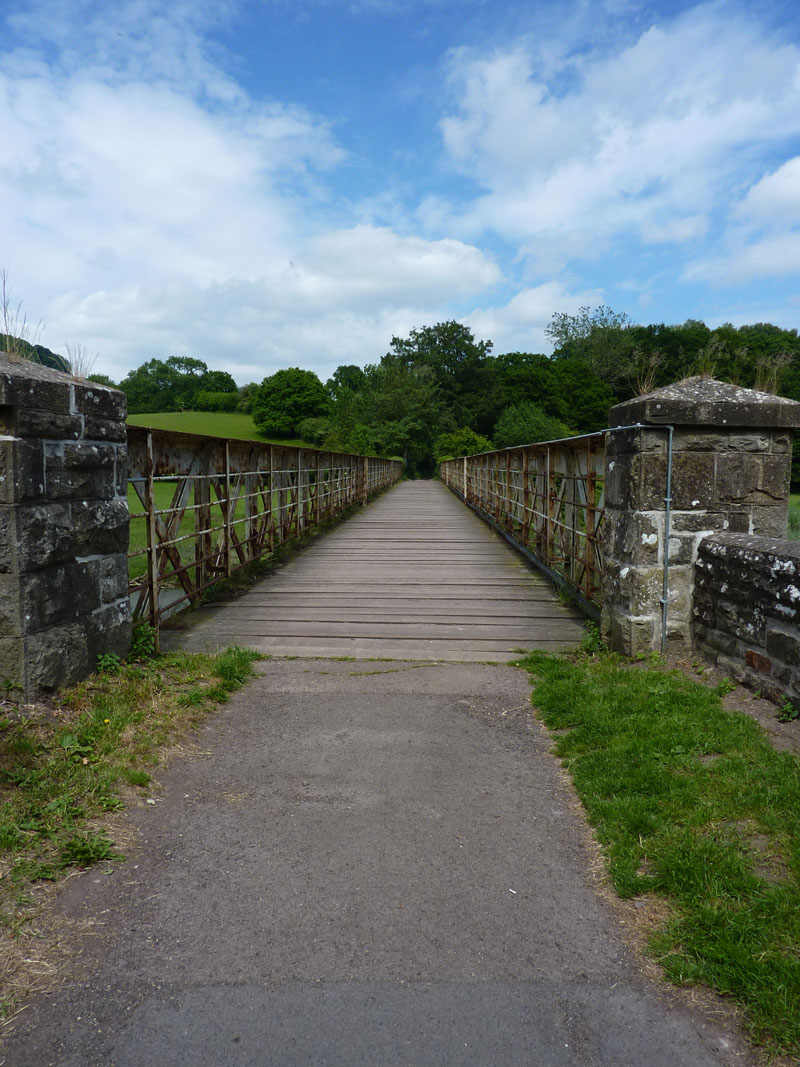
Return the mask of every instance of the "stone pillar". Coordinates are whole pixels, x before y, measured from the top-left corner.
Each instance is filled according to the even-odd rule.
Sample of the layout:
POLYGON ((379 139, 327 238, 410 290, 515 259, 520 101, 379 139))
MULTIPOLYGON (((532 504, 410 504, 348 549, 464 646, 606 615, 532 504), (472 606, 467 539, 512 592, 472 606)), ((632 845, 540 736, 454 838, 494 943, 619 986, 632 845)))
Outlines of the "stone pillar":
MULTIPOLYGON (((800 425, 800 403, 697 376, 615 406, 610 413, 610 427, 641 423, 657 427, 673 426, 672 509, 668 547, 667 648, 690 646, 694 565, 700 540, 720 531, 775 537, 786 537, 793 428, 800 425)), ((609 647, 630 656, 661 648, 668 439, 666 429, 640 429, 609 433, 607 441, 603 539, 605 556, 602 629, 609 647)))
POLYGON ((0 687, 11 698, 29 700, 87 676, 96 667, 97 655, 112 652, 124 657, 129 650, 131 629, 126 552, 128 545, 126 399, 123 393, 23 360, 17 362, 0 353, 0 687))

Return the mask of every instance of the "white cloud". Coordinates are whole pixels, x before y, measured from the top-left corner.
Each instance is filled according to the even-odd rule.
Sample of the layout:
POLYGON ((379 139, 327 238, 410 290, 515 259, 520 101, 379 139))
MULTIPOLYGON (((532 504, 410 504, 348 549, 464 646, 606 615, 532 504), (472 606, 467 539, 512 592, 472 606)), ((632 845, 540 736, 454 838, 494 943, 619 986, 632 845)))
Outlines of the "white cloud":
POLYGON ((701 280, 717 285, 742 285, 765 278, 785 278, 800 274, 800 157, 795 156, 751 185, 744 197, 733 207, 724 237, 722 253, 699 258, 688 264, 684 274, 687 281, 701 280))
MULTIPOLYGON (((284 100, 254 99, 230 73, 242 59, 224 55, 217 30, 235 25, 239 0, 178 0, 166 6, 156 0, 27 0, 26 11, 9 17, 10 33, 0 56, 0 266, 7 266, 32 319, 46 318, 42 342, 59 350, 69 338, 101 353, 97 368, 117 377, 152 355, 193 354, 247 381, 294 362, 327 373, 339 363, 379 360, 393 334, 463 312, 478 336, 493 338, 497 350, 548 348, 543 332, 554 311, 603 302, 599 284, 565 273, 564 266, 592 256, 603 268, 631 236, 658 257, 676 245, 693 251, 695 280, 731 280, 797 270, 800 164, 772 162, 786 139, 800 133, 800 53, 730 8, 706 5, 619 42, 622 24, 606 16, 614 6, 630 15, 628 0, 578 1, 556 22, 554 4, 530 14, 535 33, 484 54, 460 48, 449 55, 451 107, 440 123, 448 165, 460 174, 449 188, 438 159, 420 159, 420 196, 404 176, 359 201, 337 196, 330 175, 353 160, 323 117, 284 100), (723 256, 717 245, 719 219, 738 200, 723 256), (504 259, 528 287, 511 297, 504 259), (494 255, 479 246, 485 230, 503 238, 494 255), (585 27, 601 10, 604 22, 590 38, 585 27)), ((623 275, 666 278, 663 260, 642 264, 629 259, 623 275)), ((352 0, 357 9, 392 10, 396 0, 352 0)), ((366 133, 353 150, 377 173, 366 133)), ((433 9, 445 0, 419 0, 433 9)))
POLYGON ((779 234, 773 234, 750 241, 730 241, 728 248, 724 254, 694 261, 687 266, 684 276, 685 281, 705 281, 715 285, 741 285, 758 279, 783 277, 800 274, 800 231, 779 234))
POLYGON ((562 283, 554 281, 522 290, 503 306, 476 309, 466 317, 477 337, 491 339, 494 344, 494 351, 498 353, 511 351, 550 352, 553 346, 545 334, 545 329, 550 322, 555 311, 574 313, 582 306, 598 305, 603 303, 603 292, 599 289, 571 292, 562 283))
POLYGON ((413 236, 401 236, 385 228, 361 225, 350 229, 328 232, 312 240, 306 251, 278 280, 278 286, 286 299, 312 307, 346 304, 350 307, 371 306, 378 302, 383 306, 429 305, 461 299, 497 283, 501 276, 497 265, 477 248, 452 239, 432 241, 413 236))
POLYGON ((78 76, 58 82, 41 77, 14 78, 0 71, 0 92, 5 150, 0 169, 0 190, 9 209, 0 221, 0 235, 5 254, 27 273, 41 263, 54 282, 68 271, 75 281, 88 285, 96 275, 95 256, 127 277, 151 278, 179 271, 208 279, 236 272, 251 276, 264 272, 266 258, 281 251, 297 221, 302 196, 291 202, 279 191, 279 182, 292 173, 300 186, 306 169, 332 166, 341 156, 326 127, 300 111, 277 106, 210 112, 172 87, 127 83, 108 85, 78 76))
POLYGON ((800 132, 800 49, 772 39, 762 27, 720 4, 702 5, 669 22, 653 26, 626 47, 611 54, 576 53, 561 62, 554 73, 538 60, 536 41, 483 56, 461 49, 450 57, 451 90, 458 103, 441 123, 445 147, 455 165, 484 188, 464 212, 452 214, 463 235, 489 229, 527 242, 526 250, 536 258, 543 241, 561 249, 561 260, 601 255, 611 240, 630 235, 645 243, 688 242, 703 234, 719 201, 725 202, 765 146, 779 144, 800 132))
POLYGON ((735 213, 745 220, 763 224, 770 224, 782 227, 800 224, 800 156, 795 156, 751 186, 743 200, 737 207, 735 213))
POLYGON ((194 5, 178 5, 163 17, 150 0, 139 0, 99 14, 92 4, 78 0, 16 21, 19 29, 47 33, 47 49, 12 53, 0 60, 0 120, 4 150, 0 166, 0 196, 7 208, 0 216, 1 265, 8 266, 25 303, 47 322, 42 342, 57 350, 72 339, 101 354, 96 369, 118 378, 148 357, 191 353, 242 378, 260 377, 289 361, 330 371, 339 363, 380 359, 392 334, 441 316, 441 305, 476 296, 501 280, 498 265, 478 248, 454 239, 428 240, 371 224, 329 228, 326 191, 315 183, 346 157, 324 120, 288 103, 253 101, 213 65, 204 46, 194 5), (75 21, 76 10, 85 19, 83 34, 75 21))
POLYGON ((117 351, 116 360, 100 359, 97 369, 118 379, 132 365, 154 355, 192 355, 232 372, 238 381, 262 377, 288 363, 311 367, 326 376, 340 363, 377 362, 388 347, 390 337, 441 316, 441 305, 472 296, 499 280, 497 266, 476 249, 453 240, 431 241, 398 235, 386 229, 360 226, 347 230, 333 231, 312 239, 298 255, 269 278, 247 279, 239 277, 208 283, 184 276, 165 279, 160 285, 142 284, 61 296, 47 308, 48 336, 81 339, 91 351, 107 352, 112 345, 117 351), (127 337, 119 338, 119 323, 125 322, 127 337))

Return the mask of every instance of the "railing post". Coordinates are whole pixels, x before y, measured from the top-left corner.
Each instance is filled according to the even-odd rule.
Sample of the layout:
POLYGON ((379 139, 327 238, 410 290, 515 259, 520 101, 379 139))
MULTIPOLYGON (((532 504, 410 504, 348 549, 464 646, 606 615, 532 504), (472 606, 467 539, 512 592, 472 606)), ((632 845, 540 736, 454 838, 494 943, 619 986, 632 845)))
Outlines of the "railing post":
POLYGON ((243 479, 245 502, 245 508, 246 554, 249 559, 253 559, 258 555, 259 545, 257 514, 258 475, 252 472, 256 465, 253 458, 254 448, 250 453, 250 457, 247 465, 248 470, 243 479))
POLYGON ((320 500, 321 468, 321 454, 317 450, 316 455, 315 493, 314 508, 314 525, 319 527, 320 519, 320 500))
POLYGON ((522 455, 522 489, 523 501, 522 534, 523 544, 527 546, 529 540, 530 526, 530 507, 529 470, 529 454, 527 449, 524 449, 522 455))
POLYGON ((302 532, 302 513, 303 509, 302 488, 302 451, 298 447, 298 453, 297 468, 295 517, 296 523, 296 536, 299 538, 302 532))
POLYGON ((577 463, 575 454, 571 449, 564 457, 564 467, 562 487, 563 513, 563 521, 567 529, 566 533, 562 532, 563 553, 565 557, 564 566, 570 581, 574 584, 577 572, 578 536, 576 519, 577 515, 576 501, 577 491, 577 463))
POLYGON ((273 448, 270 444, 268 451, 269 455, 267 509, 268 514, 267 523, 267 539, 269 552, 272 552, 274 548, 275 528, 274 521, 274 499, 273 476, 273 448))
POLYGON ((154 486, 154 454, 152 433, 148 432, 147 437, 147 476, 146 507, 148 519, 148 577, 150 601, 150 612, 151 624, 154 629, 154 649, 157 654, 160 648, 158 603, 159 597, 158 568, 158 543, 156 505, 154 486))
MULTIPOLYGON (((212 520, 210 465, 208 453, 203 452, 199 459, 196 476, 192 480, 191 497, 194 505, 195 539, 195 586, 199 590, 206 585, 207 579, 211 573, 212 535, 210 531, 212 520)), ((196 595, 191 602, 195 604, 199 601, 196 595)))
POLYGON ((591 438, 587 442, 586 461, 587 465, 586 486, 585 536, 584 593, 590 600, 594 596, 595 549, 596 473, 594 463, 594 456, 591 438))
POLYGON ((511 486, 511 451, 506 451, 506 466, 505 475, 506 483, 505 487, 506 497, 506 507, 505 509, 508 521, 505 524, 509 532, 513 533, 514 525, 511 486))
POLYGON ((330 518, 332 504, 333 492, 333 466, 332 453, 328 452, 328 460, 327 475, 325 479, 325 499, 323 512, 326 518, 330 518))
POLYGON ((550 566, 554 557, 553 532, 553 526, 555 503, 555 477, 552 460, 551 448, 548 444, 547 449, 546 478, 547 512, 545 552, 545 562, 550 566))
POLYGON ((232 574, 232 536, 231 524, 232 520, 231 509, 230 451, 230 443, 226 439, 225 444, 225 491, 226 497, 223 518, 224 545, 226 566, 226 575, 229 579, 232 574))

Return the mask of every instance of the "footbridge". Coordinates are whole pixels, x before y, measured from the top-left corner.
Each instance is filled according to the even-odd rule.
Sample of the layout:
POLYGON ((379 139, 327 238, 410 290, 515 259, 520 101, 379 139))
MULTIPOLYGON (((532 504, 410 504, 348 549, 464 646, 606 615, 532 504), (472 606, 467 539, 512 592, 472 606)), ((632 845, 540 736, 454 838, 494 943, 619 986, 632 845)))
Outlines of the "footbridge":
POLYGON ((517 657, 520 649, 574 647, 582 637, 582 615, 558 602, 551 583, 533 570, 522 556, 438 481, 406 481, 396 485, 293 558, 288 564, 237 600, 204 606, 199 612, 185 614, 161 635, 165 646, 197 651, 241 644, 274 656, 380 658, 506 662, 517 657))

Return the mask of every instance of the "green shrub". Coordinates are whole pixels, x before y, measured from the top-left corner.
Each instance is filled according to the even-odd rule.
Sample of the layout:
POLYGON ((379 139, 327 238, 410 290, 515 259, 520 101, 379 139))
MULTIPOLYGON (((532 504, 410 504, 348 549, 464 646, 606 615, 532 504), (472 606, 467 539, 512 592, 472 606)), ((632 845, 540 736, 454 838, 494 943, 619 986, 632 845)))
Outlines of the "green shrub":
POLYGON ((493 435, 496 448, 503 448, 568 437, 573 435, 573 431, 557 418, 549 415, 533 402, 528 401, 509 407, 503 412, 495 427, 493 435))
POLYGON ((222 392, 202 390, 195 395, 194 406, 198 411, 210 411, 231 412, 236 411, 239 400, 239 392, 222 392))

